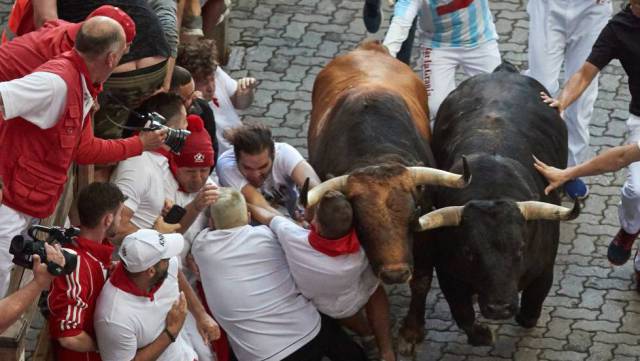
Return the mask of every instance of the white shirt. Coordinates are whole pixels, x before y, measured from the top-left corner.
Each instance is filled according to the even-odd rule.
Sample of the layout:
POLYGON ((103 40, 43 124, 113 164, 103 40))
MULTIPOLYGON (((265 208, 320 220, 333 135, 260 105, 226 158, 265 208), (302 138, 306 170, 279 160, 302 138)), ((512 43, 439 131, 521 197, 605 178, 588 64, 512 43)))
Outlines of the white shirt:
MULTIPOLYGON (((148 297, 133 295, 115 286, 110 279, 105 284, 98 298, 94 315, 94 326, 101 357, 103 361, 115 361, 132 360, 138 350, 152 343, 164 330, 166 323, 166 316, 172 305, 179 298, 179 289, 177 276, 179 267, 177 257, 173 257, 169 262, 168 275, 161 286, 154 294, 153 301, 148 297)), ((156 360, 161 361, 191 361, 199 359, 186 338, 185 333, 182 329, 176 338, 176 342, 170 344, 156 360)))
MULTIPOLYGON (((66 83, 59 75, 48 72, 35 72, 18 79, 0 83, 0 93, 4 106, 4 119, 8 120, 17 117, 21 117, 42 129, 52 128, 62 116, 66 106, 67 88, 66 83)), ((83 91, 83 121, 92 107, 94 102, 86 84, 85 77, 81 75, 83 91)))
MULTIPOLYGON (((298 197, 298 192, 295 183, 292 178, 293 170, 298 164, 304 160, 301 154, 293 147, 286 143, 280 143, 276 142, 274 158, 271 172, 259 190, 268 202, 286 206, 287 209, 292 210, 298 197)), ((250 182, 240 173, 236 161, 234 150, 230 149, 221 155, 217 162, 216 169, 220 182, 222 186, 231 187, 239 191, 250 182)))
MULTIPOLYGON (((191 248, 193 241, 199 232, 208 227, 208 220, 203 211, 199 213, 192 224, 183 235, 185 240, 184 244, 184 248, 181 254, 181 258, 184 265, 185 258, 188 254, 191 248)), ((184 208, 195 199, 198 193, 186 193, 179 190, 176 193, 175 204, 184 208)), ((206 184, 215 185, 217 186, 216 182, 210 177, 207 179, 206 184)))
POLYGON ((231 100, 237 89, 238 85, 237 81, 232 78, 219 66, 214 74, 216 88, 215 89, 214 96, 218 99, 219 107, 216 107, 211 100, 209 104, 214 114, 216 126, 216 135, 218 142, 219 152, 220 154, 233 147, 223 136, 225 129, 234 128, 242 125, 240 118, 231 100))
POLYGON ((230 343, 239 361, 273 361, 280 360, 301 348, 315 337, 320 329, 320 316, 309 300, 303 297, 296 287, 292 278, 282 249, 269 228, 265 226, 253 227, 248 225, 225 230, 203 230, 196 238, 192 247, 192 253, 199 267, 203 286, 207 302, 215 318, 229 335, 230 343))
POLYGON ((178 184, 169 169, 168 160, 160 153, 145 151, 139 156, 133 157, 120 162, 112 175, 111 180, 128 198, 123 204, 134 212, 131 221, 136 227, 143 229, 152 228, 163 208, 165 199, 175 201, 178 188, 178 184))
POLYGON ((308 242, 309 230, 304 229, 285 217, 278 216, 272 219, 270 226, 284 250, 291 273, 299 289, 305 297, 309 298, 320 312, 337 319, 347 318, 357 313, 367 302, 379 285, 379 281, 372 271, 367 258, 362 248, 356 253, 332 257, 315 250, 308 242))

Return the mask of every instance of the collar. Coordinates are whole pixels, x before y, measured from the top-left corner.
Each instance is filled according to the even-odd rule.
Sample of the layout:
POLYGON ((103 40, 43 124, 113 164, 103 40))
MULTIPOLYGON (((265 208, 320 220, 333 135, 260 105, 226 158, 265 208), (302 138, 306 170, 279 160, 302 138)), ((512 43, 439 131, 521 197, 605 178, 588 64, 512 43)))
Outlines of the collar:
POLYGON ((69 58, 77 67, 81 74, 85 76, 87 87, 93 98, 96 98, 98 94, 102 91, 102 84, 97 85, 92 83, 88 68, 84 60, 76 50, 75 48, 67 52, 69 58))
POLYGON ((333 257, 355 253, 359 251, 360 247, 359 241, 355 229, 353 227, 347 235, 337 239, 327 239, 318 234, 314 226, 311 224, 311 230, 308 236, 308 242, 314 249, 328 256, 333 257))
POLYGON ((139 288, 127 275, 125 271, 123 263, 119 262, 114 272, 110 277, 110 282, 117 288, 127 293, 131 294, 135 296, 149 298, 150 301, 154 301, 154 296, 156 291, 161 287, 163 283, 161 283, 153 287, 150 291, 146 291, 139 288))
POLYGON ((219 99, 217 97, 213 96, 211 101, 213 105, 217 108, 221 108, 220 107, 219 99))
POLYGON ((79 249, 83 250, 89 253, 100 261, 105 267, 109 267, 111 263, 111 257, 113 253, 114 246, 107 242, 99 243, 95 241, 82 237, 78 237, 74 240, 77 244, 79 249))

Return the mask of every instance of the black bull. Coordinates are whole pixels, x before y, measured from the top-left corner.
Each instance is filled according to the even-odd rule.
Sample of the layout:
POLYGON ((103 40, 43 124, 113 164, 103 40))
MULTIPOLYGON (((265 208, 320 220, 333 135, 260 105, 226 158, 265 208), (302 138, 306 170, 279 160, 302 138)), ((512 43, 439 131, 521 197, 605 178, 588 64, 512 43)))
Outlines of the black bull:
POLYGON ((424 336, 425 299, 431 284, 432 271, 435 266, 440 286, 458 326, 465 331, 472 345, 490 345, 495 340, 489 327, 476 322, 472 295, 477 295, 481 312, 486 318, 501 319, 516 316, 516 321, 523 327, 533 327, 539 318, 542 305, 553 282, 553 268, 558 246, 559 220, 575 218, 580 213, 577 203, 570 209, 558 206, 560 199, 557 193, 544 195, 545 179, 534 170, 532 154, 554 167, 565 168, 567 156, 567 130, 558 113, 540 100, 540 91, 547 91, 534 79, 517 74, 511 64, 504 64, 491 74, 479 75, 464 82, 446 98, 437 114, 432 144, 433 153, 439 168, 453 172, 461 170, 461 156, 466 156, 473 179, 468 187, 456 190, 440 188, 434 193, 434 203, 438 210, 419 219, 423 229, 430 229, 435 241, 414 245, 415 275, 411 282, 412 298, 409 312, 401 329, 400 352, 409 353, 424 336), (519 290, 522 294, 518 304, 519 290))

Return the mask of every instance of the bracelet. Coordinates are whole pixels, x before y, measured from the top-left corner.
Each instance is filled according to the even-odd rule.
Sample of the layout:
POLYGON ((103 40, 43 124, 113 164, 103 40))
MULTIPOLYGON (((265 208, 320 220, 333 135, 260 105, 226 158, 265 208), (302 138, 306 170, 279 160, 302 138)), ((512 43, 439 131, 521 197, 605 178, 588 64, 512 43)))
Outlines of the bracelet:
POLYGON ((176 337, 171 334, 169 330, 165 327, 163 331, 164 332, 165 332, 171 341, 171 343, 174 343, 176 341, 176 337))

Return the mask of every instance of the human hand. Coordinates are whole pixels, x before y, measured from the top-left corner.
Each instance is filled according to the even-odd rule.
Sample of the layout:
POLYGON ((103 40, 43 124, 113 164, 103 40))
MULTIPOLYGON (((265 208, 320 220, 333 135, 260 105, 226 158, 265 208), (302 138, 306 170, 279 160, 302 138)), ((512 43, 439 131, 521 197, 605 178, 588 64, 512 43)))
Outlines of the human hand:
POLYGON ((220 327, 212 317, 205 313, 200 317, 196 320, 198 331, 203 339, 205 344, 208 344, 213 341, 219 339, 220 335, 220 327))
POLYGON ((178 335, 183 326, 184 322, 186 318, 187 310, 187 302, 184 293, 180 292, 179 298, 174 302, 166 317, 166 328, 171 334, 174 338, 178 335))
POLYGON ((561 113, 561 117, 563 115, 564 107, 560 101, 560 100, 552 98, 547 94, 544 92, 540 92, 540 95, 544 103, 548 104, 550 107, 557 108, 557 110, 561 113))
POLYGON ((566 182, 571 179, 567 174, 567 170, 562 170, 548 165, 533 156, 534 160, 534 166, 547 180, 550 184, 544 190, 547 195, 553 190, 562 185, 566 182))
POLYGON ((198 193, 196 197, 192 202, 197 212, 202 212, 206 208, 216 202, 219 196, 218 186, 210 184, 205 184, 201 190, 198 193))
POLYGON ((166 216, 172 207, 173 207, 174 203, 173 201, 169 199, 165 199, 163 206, 163 208, 161 211, 161 213, 162 217, 166 216))
MULTIPOLYGON (((39 287, 43 290, 48 290, 51 282, 55 277, 55 276, 49 273, 47 268, 47 264, 43 263, 39 256, 40 255, 34 255, 32 268, 34 276, 34 280, 39 287)), ((62 267, 65 265, 65 260, 60 245, 56 244, 53 246, 45 242, 45 250, 48 261, 53 262, 62 267)))
POLYGON ((156 149, 160 147, 164 144, 164 140, 167 138, 168 129, 164 128, 166 129, 161 129, 153 131, 141 131, 139 134, 139 138, 143 145, 143 151, 151 151, 156 149))
POLYGON ((173 224, 169 224, 164 221, 163 216, 159 216, 154 223, 153 229, 157 230, 160 233, 166 234, 169 233, 175 233, 181 228, 181 224, 179 223, 173 224))
POLYGON ((238 87, 236 93, 236 95, 240 95, 240 96, 248 94, 253 91, 256 87, 257 85, 257 81, 255 78, 251 77, 245 77, 247 78, 242 78, 238 80, 238 87))

